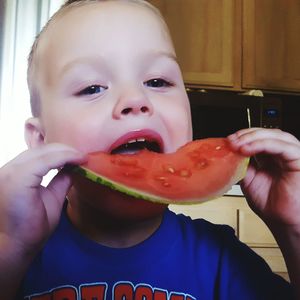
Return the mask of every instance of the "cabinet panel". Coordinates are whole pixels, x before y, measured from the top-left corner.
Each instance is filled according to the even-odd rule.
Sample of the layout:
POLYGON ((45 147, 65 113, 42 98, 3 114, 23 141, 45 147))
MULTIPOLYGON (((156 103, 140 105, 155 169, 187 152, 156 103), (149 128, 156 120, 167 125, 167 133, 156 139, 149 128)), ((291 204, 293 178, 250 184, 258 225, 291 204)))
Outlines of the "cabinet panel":
POLYGON ((270 231, 261 219, 260 219, 249 209, 239 209, 238 213, 239 233, 239 239, 250 246, 269 247, 278 247, 276 242, 273 236, 270 231))
POLYGON ((243 87, 248 88, 258 88, 272 90, 300 91, 300 0, 243 0, 243 87))
POLYGON ((268 264, 274 272, 279 273, 287 273, 287 268, 283 257, 281 252, 279 248, 252 248, 259 256, 263 257, 268 264))
POLYGON ((241 8, 240 1, 228 0, 171 0, 150 0, 151 3, 158 7, 165 19, 170 29, 176 50, 179 63, 182 69, 185 83, 189 84, 210 85, 228 87, 235 87, 240 86, 240 67, 241 61, 240 57, 241 49, 241 8))
POLYGON ((227 199, 223 199, 223 203, 220 214, 220 208, 218 204, 221 201, 217 201, 217 200, 201 204, 191 205, 170 205, 169 208, 176 213, 181 213, 194 219, 202 218, 213 223, 218 224, 226 224, 232 227, 237 234, 237 211, 228 205, 224 204, 227 199))
POLYGON ((289 278, 284 260, 282 254, 271 233, 264 223, 251 211, 244 197, 226 196, 200 204, 194 205, 170 205, 169 208, 176 213, 182 213, 194 219, 199 218, 203 218, 217 224, 228 224, 234 228, 238 238, 249 246, 267 262, 273 271, 288 280, 289 278))

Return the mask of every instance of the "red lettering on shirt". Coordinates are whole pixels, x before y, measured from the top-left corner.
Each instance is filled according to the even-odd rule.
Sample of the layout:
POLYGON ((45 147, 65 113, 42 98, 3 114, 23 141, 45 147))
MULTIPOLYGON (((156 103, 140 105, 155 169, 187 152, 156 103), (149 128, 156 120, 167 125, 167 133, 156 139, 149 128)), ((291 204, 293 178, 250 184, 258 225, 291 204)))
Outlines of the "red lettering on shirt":
POLYGON ((50 293, 47 293, 47 294, 32 296, 29 298, 32 300, 51 300, 51 298, 52 298, 50 293))
POLYGON ((159 290, 155 289, 154 292, 154 300, 168 300, 168 295, 167 291, 161 290, 159 290))
POLYGON ((77 296, 76 289, 72 287, 61 287, 59 288, 54 290, 52 295, 52 299, 50 300, 77 300, 77 296))
POLYGON ((151 287, 147 285, 140 285, 136 287, 134 300, 153 300, 153 291, 151 287))
POLYGON ((170 295, 170 300, 185 300, 185 298, 186 300, 185 295, 173 293, 170 295))
POLYGON ((120 282, 115 285, 113 291, 113 299, 116 300, 133 300, 134 292, 134 287, 128 282, 120 282))
POLYGON ((102 283, 98 283, 100 284, 95 284, 81 285, 80 288, 80 292, 81 298, 79 299, 86 300, 104 300, 106 299, 107 285, 108 284, 102 283))
MULTIPOLYGON (((145 284, 140 284, 134 285, 130 282, 125 281, 123 282, 118 282, 114 285, 112 290, 111 299, 116 300, 195 300, 195 298, 190 295, 152 287, 151 285, 145 284)), ((79 300, 106 300, 109 296, 107 294, 108 288, 108 284, 104 282, 99 283, 81 284, 78 289, 72 286, 63 286, 55 288, 50 291, 25 297, 24 299, 29 300, 79 300)))
POLYGON ((77 300, 77 292, 75 288, 73 287, 68 287, 61 287, 57 288, 50 292, 41 294, 39 295, 32 295, 30 298, 30 300, 77 300))

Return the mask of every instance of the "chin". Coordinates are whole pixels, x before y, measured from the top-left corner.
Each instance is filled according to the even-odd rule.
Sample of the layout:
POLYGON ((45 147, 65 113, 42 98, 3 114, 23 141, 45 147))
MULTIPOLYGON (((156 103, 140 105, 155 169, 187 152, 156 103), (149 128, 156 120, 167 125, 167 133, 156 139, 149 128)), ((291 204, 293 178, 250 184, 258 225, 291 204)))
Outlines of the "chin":
POLYGON ((128 222, 145 221, 149 219, 157 217, 163 214, 168 205, 164 204, 161 204, 139 199, 133 197, 111 189, 105 186, 93 182, 79 175, 74 174, 73 179, 73 185, 68 196, 71 202, 77 201, 77 206, 81 209, 88 207, 93 214, 97 214, 100 217, 112 220, 124 221, 128 222))

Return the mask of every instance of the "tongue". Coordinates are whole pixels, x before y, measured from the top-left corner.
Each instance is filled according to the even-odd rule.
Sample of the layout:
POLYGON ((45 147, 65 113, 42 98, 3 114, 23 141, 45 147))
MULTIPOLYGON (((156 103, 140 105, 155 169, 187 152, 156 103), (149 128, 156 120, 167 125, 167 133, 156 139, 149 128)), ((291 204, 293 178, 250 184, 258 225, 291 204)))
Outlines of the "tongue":
POLYGON ((133 154, 138 152, 142 150, 147 148, 145 143, 143 142, 138 142, 134 143, 130 143, 124 144, 115 149, 110 153, 114 154, 133 154))
POLYGON ((134 154, 142 150, 138 149, 140 150, 135 149, 137 150, 131 149, 119 149, 121 150, 113 151, 112 154, 134 154))

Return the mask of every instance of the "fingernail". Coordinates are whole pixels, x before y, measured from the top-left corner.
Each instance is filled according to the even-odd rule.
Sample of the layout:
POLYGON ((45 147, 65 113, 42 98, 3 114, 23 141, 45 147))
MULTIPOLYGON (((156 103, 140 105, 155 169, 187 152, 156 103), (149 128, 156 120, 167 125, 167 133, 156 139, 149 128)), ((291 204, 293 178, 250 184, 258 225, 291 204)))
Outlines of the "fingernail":
POLYGON ((235 141, 237 138, 236 134, 231 134, 228 136, 226 137, 231 141, 235 141))

